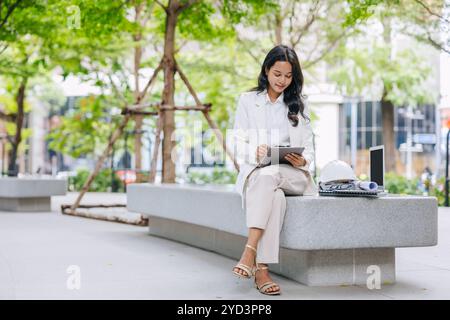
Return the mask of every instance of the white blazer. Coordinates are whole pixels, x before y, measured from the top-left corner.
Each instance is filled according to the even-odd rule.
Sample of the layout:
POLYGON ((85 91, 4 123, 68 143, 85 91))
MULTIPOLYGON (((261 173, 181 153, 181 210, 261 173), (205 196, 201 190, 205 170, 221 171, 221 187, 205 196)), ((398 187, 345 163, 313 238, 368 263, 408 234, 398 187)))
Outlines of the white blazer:
MULTIPOLYGON (((231 140, 235 157, 238 163, 240 168, 235 187, 236 191, 239 192, 242 198, 242 206, 244 209, 245 199, 245 195, 244 191, 248 176, 253 170, 257 168, 256 153, 257 146, 260 145, 266 135, 266 115, 265 104, 267 90, 260 93, 254 91, 241 94, 238 101, 231 140)), ((309 167, 314 158, 313 139, 311 125, 299 114, 299 123, 296 128, 291 125, 287 117, 288 108, 286 108, 286 120, 289 124, 289 131, 290 145, 294 147, 305 147, 303 155, 306 161, 305 166, 295 168, 304 171, 310 180, 303 195, 312 195, 317 194, 317 187, 309 170, 309 167)), ((305 107, 304 114, 309 116, 308 112, 305 107)))

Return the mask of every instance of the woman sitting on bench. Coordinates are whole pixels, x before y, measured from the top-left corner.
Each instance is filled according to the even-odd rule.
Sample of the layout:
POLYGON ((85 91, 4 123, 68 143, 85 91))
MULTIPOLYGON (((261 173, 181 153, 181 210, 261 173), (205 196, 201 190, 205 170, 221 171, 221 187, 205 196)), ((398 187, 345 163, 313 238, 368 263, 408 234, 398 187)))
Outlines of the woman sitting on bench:
POLYGON ((315 192, 316 188, 308 169, 314 155, 311 129, 302 99, 303 79, 302 71, 295 51, 287 46, 280 45, 273 48, 264 60, 258 80, 258 86, 250 91, 242 94, 239 99, 234 125, 234 132, 245 133, 243 138, 236 134, 239 157, 243 158, 236 184, 237 189, 241 194, 246 215, 246 222, 249 229, 248 240, 239 263, 233 269, 233 273, 243 278, 255 278, 256 288, 263 294, 276 295, 281 293, 279 285, 273 282, 269 274, 268 263, 278 263, 279 255, 279 238, 286 209, 285 195, 301 195, 315 192), (280 146, 289 145, 293 147, 306 147, 302 154, 286 154, 287 164, 273 164, 263 167, 257 166, 267 154, 269 146, 280 146), (257 132, 257 140, 265 143, 257 143, 257 148, 251 149, 253 144, 249 141, 250 131, 257 132))

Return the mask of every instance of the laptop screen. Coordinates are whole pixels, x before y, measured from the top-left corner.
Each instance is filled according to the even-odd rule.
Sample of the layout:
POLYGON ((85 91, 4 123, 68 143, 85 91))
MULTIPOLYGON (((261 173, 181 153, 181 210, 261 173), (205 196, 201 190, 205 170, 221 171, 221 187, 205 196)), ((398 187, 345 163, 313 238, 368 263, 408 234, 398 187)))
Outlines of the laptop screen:
POLYGON ((377 183, 379 187, 383 187, 384 185, 384 148, 373 148, 375 149, 370 149, 370 180, 377 183))

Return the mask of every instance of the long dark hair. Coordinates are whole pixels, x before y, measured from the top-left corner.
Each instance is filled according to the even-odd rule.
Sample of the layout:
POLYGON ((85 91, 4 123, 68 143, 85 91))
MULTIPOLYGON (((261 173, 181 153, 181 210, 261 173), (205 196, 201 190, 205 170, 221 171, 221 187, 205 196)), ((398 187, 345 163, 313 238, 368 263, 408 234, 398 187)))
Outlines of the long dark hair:
POLYGON ((258 79, 258 86, 249 91, 256 91, 259 93, 269 88, 269 82, 266 73, 277 61, 286 61, 290 63, 292 67, 292 82, 284 91, 284 103, 289 107, 288 118, 291 124, 295 127, 298 125, 299 121, 298 114, 300 113, 305 120, 310 121, 310 119, 304 113, 305 106, 304 105, 302 93, 304 79, 298 58, 296 52, 290 47, 283 45, 278 45, 269 51, 269 52, 264 60, 258 79))

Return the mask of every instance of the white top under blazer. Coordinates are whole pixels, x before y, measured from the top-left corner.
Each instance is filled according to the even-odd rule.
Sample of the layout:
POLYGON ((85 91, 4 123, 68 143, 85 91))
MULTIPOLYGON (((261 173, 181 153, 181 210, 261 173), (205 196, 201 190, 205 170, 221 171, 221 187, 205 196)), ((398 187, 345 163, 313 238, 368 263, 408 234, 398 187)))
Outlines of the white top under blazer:
POLYGON ((271 146, 275 146, 286 145, 290 144, 289 130, 288 126, 291 124, 286 120, 288 109, 286 105, 283 100, 284 96, 283 92, 274 102, 271 101, 268 94, 265 92, 265 102, 263 107, 265 111, 266 115, 267 140, 266 144, 271 146))
MULTIPOLYGON (((244 191, 247 178, 252 171, 257 168, 256 153, 257 146, 263 144, 280 145, 289 143, 293 147, 304 147, 303 157, 307 160, 305 165, 297 168, 305 172, 309 178, 309 182, 303 195, 312 195, 317 194, 317 189, 309 169, 310 165, 314 158, 313 139, 311 125, 299 114, 299 122, 297 127, 293 127, 290 123, 287 116, 288 110, 286 105, 283 101, 283 93, 275 102, 271 102, 266 90, 259 93, 255 91, 246 92, 240 95, 238 100, 231 140, 233 147, 232 149, 240 168, 236 183, 235 188, 241 195, 242 199, 242 207, 244 207, 245 199, 245 195, 244 191)), ((303 114, 310 116, 306 107, 303 114)))

